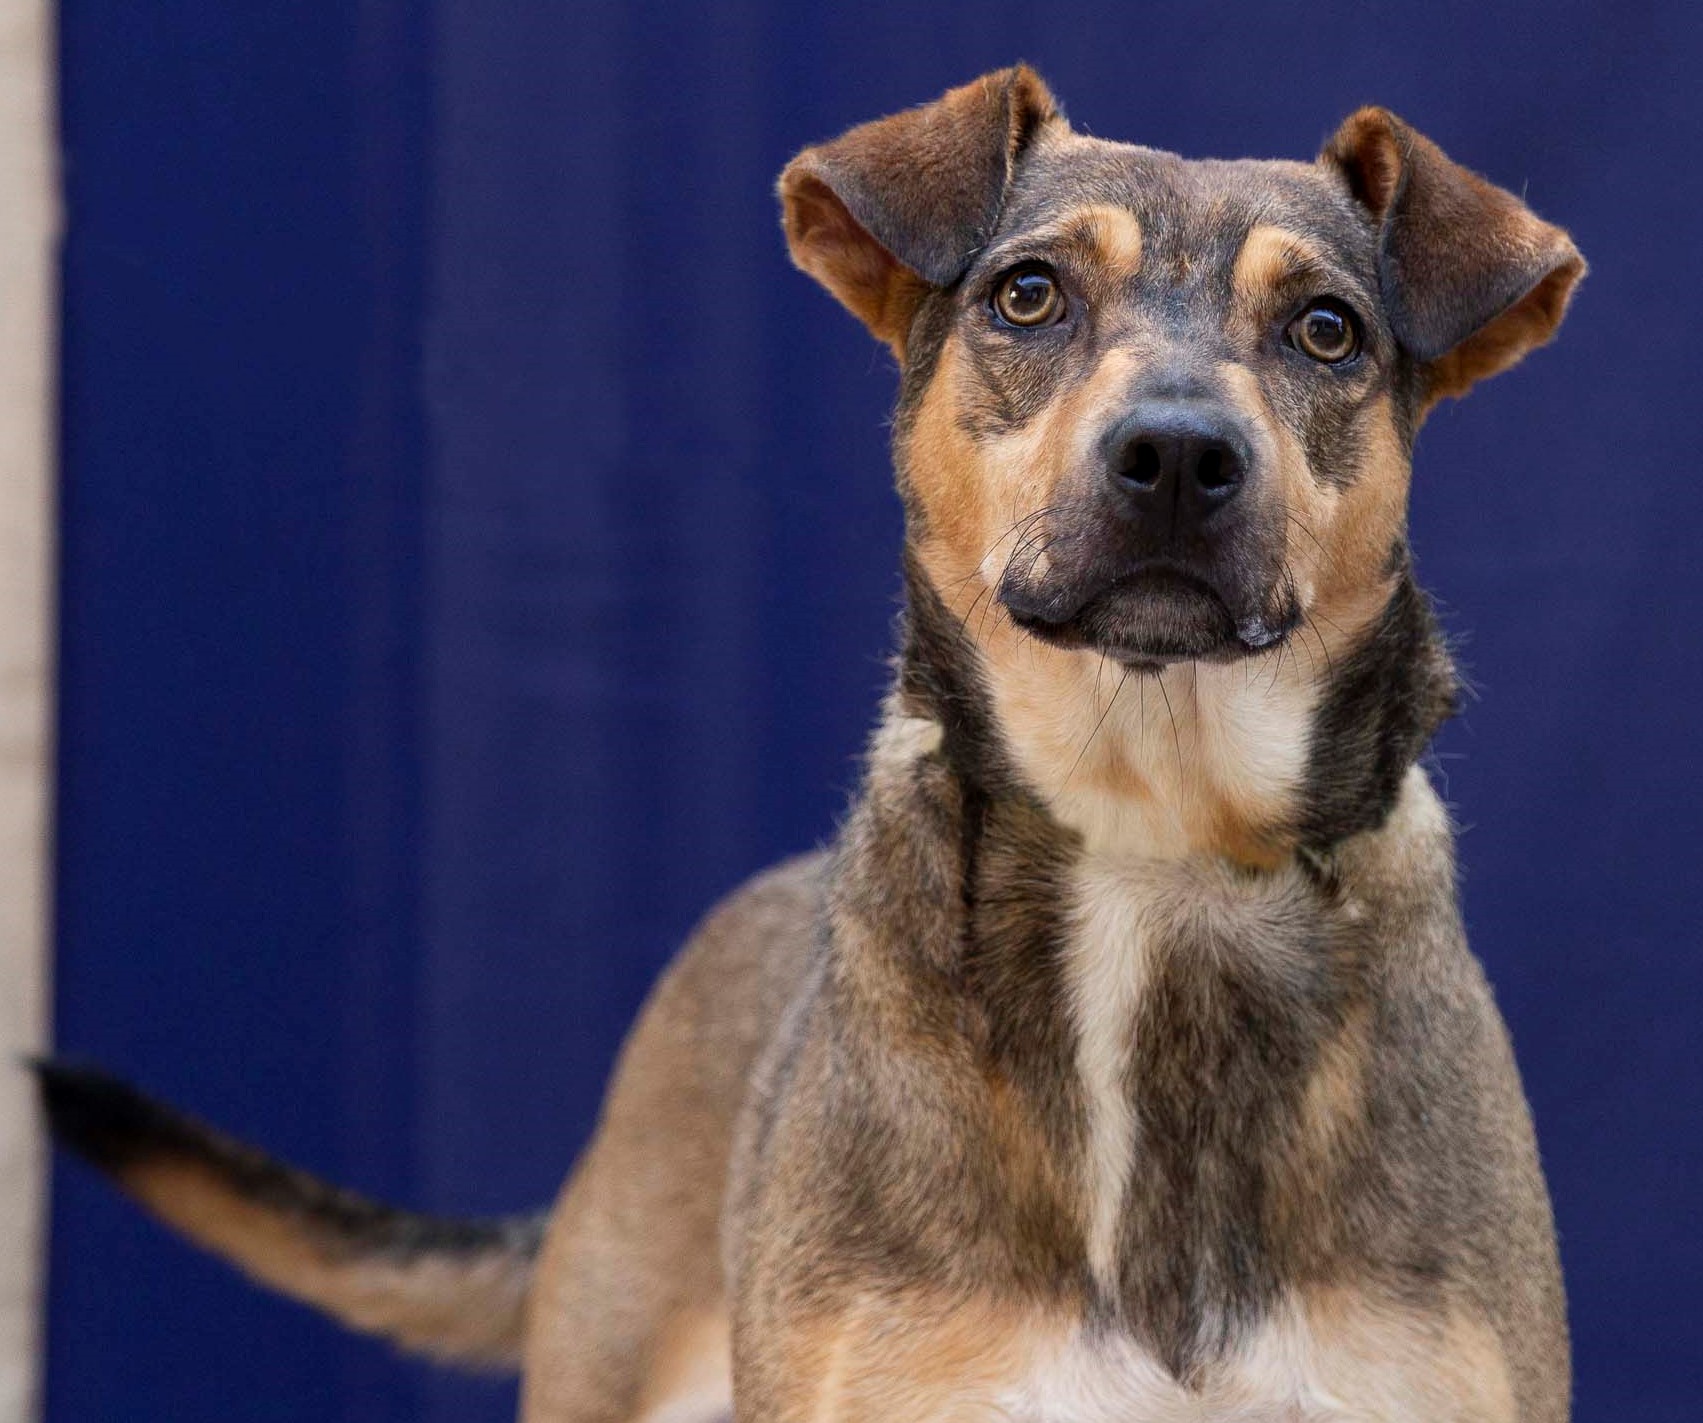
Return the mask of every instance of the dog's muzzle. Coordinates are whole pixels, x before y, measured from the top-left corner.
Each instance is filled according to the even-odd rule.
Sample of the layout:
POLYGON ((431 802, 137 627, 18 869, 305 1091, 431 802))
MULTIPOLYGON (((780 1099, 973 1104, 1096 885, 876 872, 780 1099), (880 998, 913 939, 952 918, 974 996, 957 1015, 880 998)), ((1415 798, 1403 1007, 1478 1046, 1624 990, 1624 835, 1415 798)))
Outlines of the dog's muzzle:
POLYGON ((1300 619, 1293 592, 1283 575, 1283 516, 1270 491, 1261 489, 1255 442, 1235 412, 1213 399, 1138 400, 1097 442, 1098 468, 1084 472, 1076 498, 1061 502, 1038 543, 1045 558, 1013 559, 999 587, 1000 600, 1017 624, 1054 645, 1092 648, 1134 667, 1188 660, 1229 660, 1258 653, 1283 640, 1300 619))

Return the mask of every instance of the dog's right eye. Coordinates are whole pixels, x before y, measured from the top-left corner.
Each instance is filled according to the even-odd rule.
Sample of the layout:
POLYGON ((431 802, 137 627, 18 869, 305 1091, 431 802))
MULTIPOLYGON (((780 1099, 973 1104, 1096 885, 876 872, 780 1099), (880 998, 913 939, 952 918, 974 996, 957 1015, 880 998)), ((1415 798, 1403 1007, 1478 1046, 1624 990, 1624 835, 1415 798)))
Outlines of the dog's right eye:
POLYGON ((1006 325, 1021 328, 1035 328, 1052 324, 1061 319, 1064 313, 1064 299, 1056 275, 1042 264, 1024 264, 1003 275, 995 285, 991 304, 998 319, 1006 325))
POLYGON ((1291 345, 1312 359, 1326 365, 1342 365, 1351 360, 1360 350, 1360 336, 1353 317, 1344 304, 1332 298, 1326 298, 1312 304, 1290 322, 1286 330, 1286 338, 1291 345))

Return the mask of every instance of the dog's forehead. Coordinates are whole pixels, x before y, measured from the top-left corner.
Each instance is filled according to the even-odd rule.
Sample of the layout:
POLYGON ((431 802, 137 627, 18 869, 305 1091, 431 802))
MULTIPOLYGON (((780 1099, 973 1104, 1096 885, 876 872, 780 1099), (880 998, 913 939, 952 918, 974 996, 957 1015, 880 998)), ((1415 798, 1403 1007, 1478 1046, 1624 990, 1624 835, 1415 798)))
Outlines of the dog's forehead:
POLYGON ((1133 215, 1147 250, 1186 253, 1201 266, 1229 265, 1254 227, 1272 227, 1307 239, 1352 266, 1365 267, 1376 259, 1376 232, 1339 177, 1316 164, 1281 160, 1190 159, 1161 150, 1067 133, 1048 136, 1027 155, 1016 177, 992 245, 1028 232, 1047 229, 1086 207, 1111 207, 1133 215))

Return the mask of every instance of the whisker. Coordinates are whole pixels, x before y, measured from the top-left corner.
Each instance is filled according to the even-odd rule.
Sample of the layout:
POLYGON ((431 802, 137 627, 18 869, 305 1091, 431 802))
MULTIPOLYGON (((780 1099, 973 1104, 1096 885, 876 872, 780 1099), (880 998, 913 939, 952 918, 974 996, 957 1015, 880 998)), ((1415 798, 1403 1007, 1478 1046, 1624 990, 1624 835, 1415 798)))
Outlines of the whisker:
POLYGON ((984 608, 979 622, 976 639, 979 644, 985 638, 987 617, 991 611, 997 618, 1005 614, 1006 610, 996 595, 990 599, 984 608))
POLYGON ((972 570, 952 586, 953 593, 973 579, 981 576, 982 567, 1001 545, 1021 529, 1027 532, 1027 527, 1055 510, 1056 506, 1046 506, 1015 519, 987 548, 972 570))
POLYGON ((1314 624, 1312 615, 1304 617, 1302 626, 1310 630, 1316 639, 1320 650, 1326 661, 1328 673, 1334 677, 1334 665, 1327 643, 1318 627, 1314 624))
POLYGON ((1009 572, 1020 556, 1033 551, 1026 572, 1032 572, 1036 562, 1057 541, 1057 537, 1048 537, 1046 529, 1037 532, 1026 534, 1007 559, 1003 572, 1009 572))
POLYGON ((1317 659, 1314 655, 1312 647, 1305 639, 1297 636, 1297 643, 1305 652, 1309 662, 1309 673, 1311 677, 1317 679, 1317 659))
POLYGON ((1085 743, 1060 786, 1061 792, 1078 768, 1115 704, 1130 674, 1130 669, 1126 667, 1112 697, 1098 719, 1085 743))
POLYGON ((1308 615, 1309 619, 1323 622, 1346 641, 1348 640, 1348 635, 1340 626, 1321 612, 1315 610, 1308 615))
POLYGON ((1287 639, 1278 644, 1273 662, 1272 675, 1264 694, 1268 699, 1274 692, 1281 674, 1284 655, 1288 644, 1287 639))
POLYGON ((1292 510, 1285 509, 1286 516, 1312 541, 1322 557, 1328 559, 1329 555, 1321 541, 1301 517, 1292 510))
POLYGON ((1164 675, 1162 671, 1155 677, 1164 700, 1172 729, 1180 779, 1185 775, 1184 763, 1180 745, 1180 738, 1174 713, 1164 680, 1164 675))
POLYGON ((967 626, 968 622, 984 599, 989 597, 993 591, 992 586, 985 584, 960 621, 959 634, 961 638, 968 639, 967 626))

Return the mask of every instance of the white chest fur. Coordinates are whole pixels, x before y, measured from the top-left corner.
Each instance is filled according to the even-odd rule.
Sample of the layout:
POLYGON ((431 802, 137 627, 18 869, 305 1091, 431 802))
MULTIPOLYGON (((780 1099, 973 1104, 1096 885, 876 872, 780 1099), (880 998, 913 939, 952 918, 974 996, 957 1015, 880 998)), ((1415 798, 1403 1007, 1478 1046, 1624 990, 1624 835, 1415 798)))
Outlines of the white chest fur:
POLYGON ((1138 859, 1111 851, 1088 850, 1074 868, 1070 929, 1063 956, 1069 1006, 1076 1037, 1075 1066, 1087 1113, 1088 1139, 1080 1180, 1090 1263, 1103 1286, 1116 1279, 1119 1224, 1132 1173, 1139 1170, 1142 1152, 1130 1077, 1144 999, 1160 953, 1235 954, 1279 974, 1304 946, 1294 926, 1313 909, 1313 896, 1299 868, 1293 865, 1255 876, 1215 861, 1138 859))
POLYGON ((1078 1331, 1039 1345, 1025 1362, 1025 1372, 994 1400, 991 1416, 1012 1423, 1349 1423, 1493 1423, 1516 1416, 1500 1346, 1485 1327, 1456 1317, 1420 1316, 1341 1296, 1286 1304, 1230 1355, 1208 1368, 1198 1388, 1184 1388, 1135 1343, 1123 1337, 1095 1338, 1078 1331))
MULTIPOLYGON (((1418 1423, 1512 1419, 1516 1414, 1502 1348, 1494 1333, 1478 1319, 1403 1309, 1349 1289, 1289 1296, 1187 1389, 1130 1336, 1042 1330, 986 1416, 1012 1423, 1418 1423)), ((1297 950, 1296 922, 1314 909, 1316 897, 1298 867, 1253 876, 1199 861, 1138 859, 1106 849, 1089 849, 1077 863, 1065 964, 1080 1086, 1087 1105, 1089 1137, 1081 1179, 1091 1267, 1108 1288, 1117 1278, 1120 1226, 1133 1174, 1141 1169, 1142 1146, 1129 1080, 1144 998, 1163 954, 1182 951, 1245 953, 1276 968, 1297 950)), ((1421 772, 1411 773, 1389 833, 1396 839, 1443 835, 1442 810, 1421 772)))
POLYGON ((1197 1392, 1185 1389, 1132 1341, 1120 1338, 1096 1340, 1077 1334, 1040 1353, 1027 1377, 998 1400, 997 1407, 1015 1423, 1224 1423, 1313 1423, 1352 1417, 1319 1391, 1299 1360, 1282 1357, 1286 1351, 1268 1342, 1256 1342, 1246 1357, 1230 1361, 1207 1387, 1197 1392))
POLYGON ((1150 950, 1162 902, 1156 882, 1160 868, 1089 853, 1077 868, 1072 924, 1064 959, 1070 1009, 1077 1036, 1076 1068, 1087 1111, 1089 1135, 1082 1183, 1088 1218, 1086 1222, 1090 1264, 1103 1286, 1115 1280, 1118 1223, 1134 1162, 1135 1119, 1127 1088, 1133 1029, 1148 974, 1150 950))

